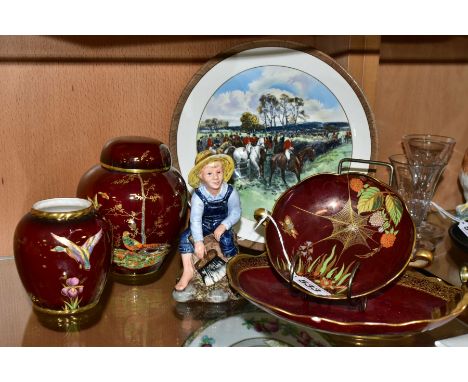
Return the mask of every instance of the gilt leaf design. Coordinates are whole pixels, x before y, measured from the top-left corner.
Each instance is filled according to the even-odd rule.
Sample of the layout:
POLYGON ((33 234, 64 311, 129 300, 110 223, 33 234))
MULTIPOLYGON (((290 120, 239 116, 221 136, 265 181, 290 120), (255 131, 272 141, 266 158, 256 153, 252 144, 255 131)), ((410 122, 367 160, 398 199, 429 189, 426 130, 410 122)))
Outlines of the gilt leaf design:
POLYGON ((369 188, 363 189, 358 201, 357 207, 360 214, 366 212, 370 212, 382 207, 383 203, 383 196, 381 191, 376 187, 367 187, 369 188))
POLYGON ((387 195, 385 199, 385 206, 388 213, 395 226, 397 226, 399 223, 402 217, 403 211, 403 206, 401 202, 398 198, 394 197, 391 195, 387 195))

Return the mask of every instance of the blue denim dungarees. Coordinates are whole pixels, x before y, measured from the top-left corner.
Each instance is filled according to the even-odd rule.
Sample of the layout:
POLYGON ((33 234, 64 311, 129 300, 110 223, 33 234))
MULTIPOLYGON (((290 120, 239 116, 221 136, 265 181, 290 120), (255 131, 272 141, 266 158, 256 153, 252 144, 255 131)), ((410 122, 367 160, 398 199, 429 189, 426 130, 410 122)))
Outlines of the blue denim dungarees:
MULTIPOLYGON (((223 200, 213 201, 208 201, 204 195, 197 189, 194 190, 203 203, 204 207, 202 221, 202 228, 204 237, 212 233, 228 215, 228 200, 233 190, 233 186, 229 185, 223 200)), ((222 252, 225 257, 231 257, 237 254, 238 250, 234 242, 232 229, 228 229, 222 235, 219 242, 222 252)), ((194 253, 194 247, 192 243, 189 239, 191 236, 191 232, 190 227, 181 234, 179 246, 179 253, 194 253)))

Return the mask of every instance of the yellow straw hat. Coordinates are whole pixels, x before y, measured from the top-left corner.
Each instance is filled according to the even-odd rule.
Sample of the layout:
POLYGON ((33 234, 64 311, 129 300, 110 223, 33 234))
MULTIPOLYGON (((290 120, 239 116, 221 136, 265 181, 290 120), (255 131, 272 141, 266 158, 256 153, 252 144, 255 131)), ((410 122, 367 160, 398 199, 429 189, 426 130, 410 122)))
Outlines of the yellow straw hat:
POLYGON ((235 167, 233 159, 229 156, 225 154, 216 154, 209 150, 205 150, 198 153, 195 160, 195 165, 189 173, 188 178, 188 182, 190 186, 194 188, 198 188, 200 184, 199 174, 202 168, 206 165, 212 162, 218 161, 222 163, 224 171, 224 181, 227 182, 231 177, 234 171, 234 167, 235 167))

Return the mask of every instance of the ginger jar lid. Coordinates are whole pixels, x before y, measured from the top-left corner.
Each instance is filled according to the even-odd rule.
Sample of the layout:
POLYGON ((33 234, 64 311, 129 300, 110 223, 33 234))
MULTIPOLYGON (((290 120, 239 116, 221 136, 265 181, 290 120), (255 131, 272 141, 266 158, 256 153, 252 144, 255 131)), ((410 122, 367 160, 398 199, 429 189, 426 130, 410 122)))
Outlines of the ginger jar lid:
POLYGON ((153 138, 138 136, 126 136, 122 137, 117 137, 110 140, 105 144, 101 152, 100 162, 103 167, 111 170, 136 173, 147 172, 161 172, 168 171, 171 167, 172 162, 169 148, 161 142, 153 138))

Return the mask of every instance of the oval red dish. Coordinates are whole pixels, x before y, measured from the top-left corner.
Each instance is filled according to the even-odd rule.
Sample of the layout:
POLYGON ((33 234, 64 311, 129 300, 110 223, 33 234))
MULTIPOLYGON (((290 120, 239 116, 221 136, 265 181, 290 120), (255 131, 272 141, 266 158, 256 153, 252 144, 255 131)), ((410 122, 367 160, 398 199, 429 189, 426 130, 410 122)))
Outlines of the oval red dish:
POLYGON ((273 221, 268 221, 266 228, 266 244, 268 255, 275 270, 287 281, 304 292, 319 298, 332 299, 344 299, 365 296, 382 288, 394 281, 405 269, 409 263, 415 242, 415 230, 414 225, 401 197, 383 183, 367 175, 355 173, 344 174, 319 174, 308 178, 297 184, 284 193, 277 201, 272 212, 273 221), (285 256, 281 242, 283 242, 287 257, 285 256))
POLYGON ((268 312, 281 318, 325 332, 354 335, 377 335, 381 336, 396 335, 404 335, 431 330, 443 325, 460 315, 468 304, 468 294, 461 288, 450 285, 435 277, 426 276, 417 271, 408 271, 395 283, 367 298, 367 303, 364 311, 346 301, 328 301, 314 299, 295 289, 279 277, 270 265, 265 255, 259 256, 238 255, 228 263, 227 272, 231 286, 246 299, 268 312))

